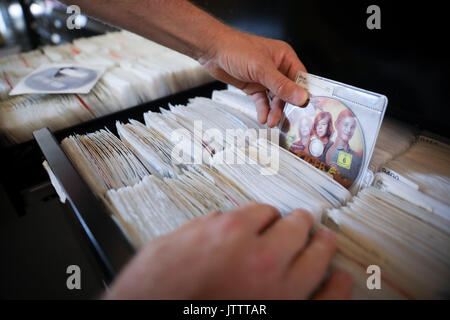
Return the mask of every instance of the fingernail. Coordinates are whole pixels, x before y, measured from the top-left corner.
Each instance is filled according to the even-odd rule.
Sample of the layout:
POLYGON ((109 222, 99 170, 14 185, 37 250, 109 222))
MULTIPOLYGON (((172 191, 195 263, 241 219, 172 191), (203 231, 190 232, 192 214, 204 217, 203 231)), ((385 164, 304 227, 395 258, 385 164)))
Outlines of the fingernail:
POLYGON ((309 103, 310 99, 310 95, 308 91, 305 90, 306 94, 306 97, 304 103, 301 105, 299 106, 303 108, 306 107, 309 103))
POLYGON ((277 121, 272 118, 271 120, 270 118, 270 122, 268 121, 270 129, 271 128, 272 128, 276 126, 278 122, 279 121, 277 121))
POLYGON ((258 120, 261 124, 265 124, 266 122, 266 118, 262 115, 258 115, 258 120))

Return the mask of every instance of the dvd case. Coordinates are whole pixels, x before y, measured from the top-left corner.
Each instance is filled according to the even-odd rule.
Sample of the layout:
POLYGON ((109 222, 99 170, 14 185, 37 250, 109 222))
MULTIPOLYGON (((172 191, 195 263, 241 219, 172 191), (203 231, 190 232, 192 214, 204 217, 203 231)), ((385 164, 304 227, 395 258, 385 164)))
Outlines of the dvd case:
POLYGON ((334 179, 347 188, 354 194, 360 189, 366 176, 368 167, 387 105, 387 98, 382 95, 314 75, 298 72, 296 82, 310 93, 309 103, 302 108, 287 103, 284 109, 283 116, 279 124, 280 132, 280 145, 287 149, 315 167, 332 175, 334 179))

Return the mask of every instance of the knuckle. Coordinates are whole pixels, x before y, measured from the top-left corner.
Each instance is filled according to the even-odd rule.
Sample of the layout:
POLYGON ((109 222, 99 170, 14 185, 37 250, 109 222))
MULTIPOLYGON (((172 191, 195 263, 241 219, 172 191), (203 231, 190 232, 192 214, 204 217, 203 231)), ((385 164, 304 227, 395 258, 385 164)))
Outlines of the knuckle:
POLYGON ((278 45, 281 49, 285 50, 289 50, 293 48, 286 42, 281 40, 277 40, 279 41, 278 45))
POLYGON ((261 210, 266 210, 266 211, 271 213, 274 214, 279 214, 279 213, 278 209, 271 205, 267 204, 259 204, 261 210))
POLYGON ((257 202, 252 202, 243 207, 244 208, 248 210, 262 210, 267 207, 272 207, 269 205, 257 202))
POLYGON ((267 209, 269 213, 272 217, 273 218, 277 218, 281 216, 280 212, 279 211, 279 210, 272 206, 268 205, 267 209))
POLYGON ((309 227, 307 228, 311 228, 312 224, 313 226, 314 218, 311 213, 305 210, 295 210, 293 213, 309 227))
POLYGON ((220 233, 225 234, 235 233, 239 233, 243 231, 244 225, 242 219, 238 218, 240 217, 234 213, 230 213, 223 216, 219 224, 219 229, 220 233))
POLYGON ((264 74, 264 64, 260 63, 262 62, 257 61, 252 64, 252 70, 251 74, 253 75, 253 80, 258 81, 263 78, 264 74))
POLYGON ((278 209, 271 205, 262 203, 254 203, 250 205, 249 209, 252 210, 261 212, 266 214, 271 217, 275 218, 280 216, 280 213, 278 209))
POLYGON ((275 82, 276 94, 281 97, 282 97, 286 94, 284 94, 288 88, 287 87, 289 83, 287 78, 281 77, 275 82))
POLYGON ((285 231, 285 233, 292 235, 296 235, 296 237, 292 239, 294 240, 295 238, 295 241, 299 239, 297 238, 304 234, 304 226, 302 221, 300 220, 289 219, 285 218, 283 227, 285 231))
POLYGON ((264 247, 254 253, 251 257, 251 271, 258 274, 262 274, 267 275, 274 272, 280 264, 279 262, 278 255, 276 250, 272 248, 264 247))

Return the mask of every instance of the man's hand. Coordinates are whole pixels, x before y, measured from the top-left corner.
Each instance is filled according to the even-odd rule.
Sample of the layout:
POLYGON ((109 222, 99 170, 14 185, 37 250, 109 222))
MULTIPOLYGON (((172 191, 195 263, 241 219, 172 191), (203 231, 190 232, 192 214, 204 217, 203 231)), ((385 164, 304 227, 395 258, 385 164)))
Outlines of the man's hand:
POLYGON ((301 106, 308 100, 308 92, 294 82, 298 71, 306 72, 305 68, 290 45, 285 42, 256 36, 229 29, 217 38, 207 52, 198 59, 208 72, 217 79, 235 86, 243 90, 250 95, 255 103, 258 115, 258 120, 263 124, 267 122, 269 127, 275 126, 279 121, 286 101, 294 105, 301 106), (271 98, 270 104, 268 94, 271 98))
POLYGON ((321 291, 315 293, 324 276, 335 250, 335 234, 328 230, 319 230, 308 243, 309 232, 314 219, 308 212, 296 210, 282 220, 278 211, 272 206, 254 203, 227 213, 215 212, 193 220, 171 233, 154 240, 141 250, 120 275, 106 295, 105 299, 302 299, 311 297, 321 299, 344 299, 350 297, 352 280, 347 273, 339 271, 332 274, 321 291))

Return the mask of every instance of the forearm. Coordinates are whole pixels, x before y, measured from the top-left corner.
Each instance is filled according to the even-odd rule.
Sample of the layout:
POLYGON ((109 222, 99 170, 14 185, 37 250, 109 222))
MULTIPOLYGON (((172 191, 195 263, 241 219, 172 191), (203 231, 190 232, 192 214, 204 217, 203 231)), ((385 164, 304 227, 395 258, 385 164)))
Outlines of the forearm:
POLYGON ((78 5, 83 13, 128 30, 197 59, 208 53, 219 38, 225 34, 230 33, 232 29, 228 27, 205 12, 184 0, 62 0, 68 5, 78 5))

